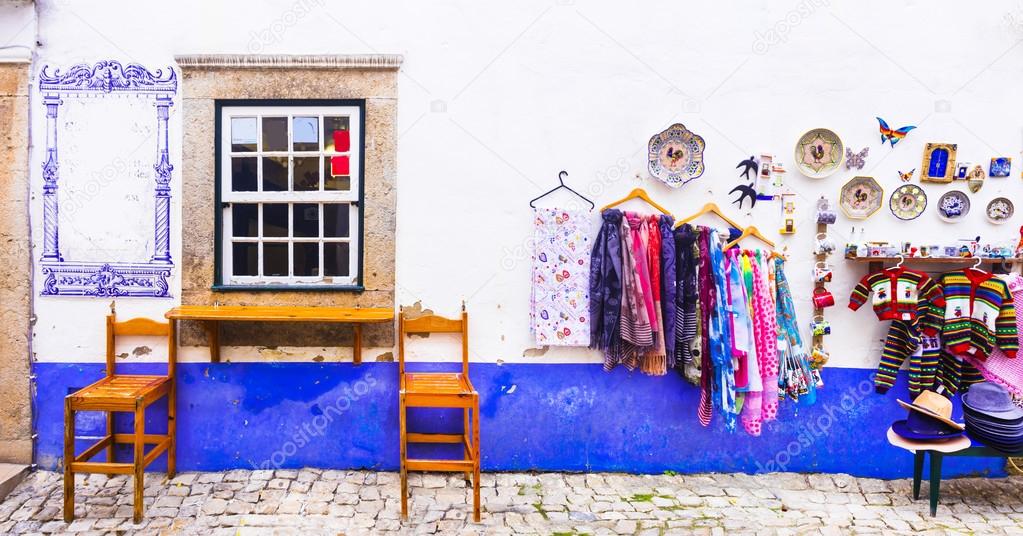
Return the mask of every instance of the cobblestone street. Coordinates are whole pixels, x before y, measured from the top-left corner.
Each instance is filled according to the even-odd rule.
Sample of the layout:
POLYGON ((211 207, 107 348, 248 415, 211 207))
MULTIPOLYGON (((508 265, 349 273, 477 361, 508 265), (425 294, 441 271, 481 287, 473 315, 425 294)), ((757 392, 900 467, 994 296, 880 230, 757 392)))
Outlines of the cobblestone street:
POLYGON ((768 474, 764 475, 724 474, 639 476, 616 474, 484 474, 482 494, 484 512, 482 524, 471 523, 468 492, 460 477, 435 474, 412 474, 411 520, 400 523, 397 473, 305 469, 280 471, 232 471, 224 473, 183 473, 168 483, 162 474, 147 474, 145 521, 137 526, 131 522, 131 483, 125 476, 79 476, 76 498, 76 520, 70 525, 63 523, 61 474, 41 471, 31 474, 0 506, 0 534, 55 533, 106 534, 124 533, 151 534, 556 534, 744 534, 934 533, 1023 534, 1023 477, 948 480, 944 484, 937 518, 928 517, 926 498, 911 501, 911 480, 886 481, 837 475, 768 474))

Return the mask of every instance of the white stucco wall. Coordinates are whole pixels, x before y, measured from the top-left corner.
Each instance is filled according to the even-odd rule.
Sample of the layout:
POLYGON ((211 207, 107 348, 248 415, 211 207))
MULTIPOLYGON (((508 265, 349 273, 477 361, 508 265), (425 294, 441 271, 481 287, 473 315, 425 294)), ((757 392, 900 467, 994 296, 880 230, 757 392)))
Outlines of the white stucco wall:
MULTIPOLYGON (((787 184, 800 196, 798 234, 778 241, 790 249, 789 271, 804 326, 809 320, 813 202, 822 194, 836 200, 841 185, 854 175, 872 175, 886 188, 886 208, 862 224, 840 216, 832 235, 841 246, 851 227, 866 225, 868 239, 938 243, 979 235, 986 241, 1016 242, 1021 216, 999 227, 985 221, 982 208, 997 195, 1021 200, 1021 110, 1016 101, 1023 78, 1023 3, 1015 2, 779 2, 753 7, 743 2, 681 3, 664 1, 626 8, 620 2, 571 0, 514 2, 328 2, 324 0, 263 1, 240 4, 213 2, 118 2, 41 0, 36 64, 65 65, 113 58, 162 68, 177 54, 256 53, 292 54, 403 53, 399 100, 397 278, 399 304, 421 303, 440 313, 455 313, 462 298, 468 302, 473 324, 471 345, 476 361, 599 362, 600 356, 584 349, 553 349, 541 357, 522 355, 532 344, 528 330, 530 199, 555 184, 558 170, 568 170, 570 184, 602 206, 639 186, 681 217, 712 200, 773 236, 781 221, 778 203, 762 203, 749 215, 729 204, 728 191, 739 182, 735 164, 752 153, 773 152, 789 169, 787 184), (898 220, 887 210, 887 196, 900 182, 896 171, 919 168, 924 142, 958 142, 959 158, 986 165, 992 156, 1014 157, 1012 177, 990 180, 972 199, 973 211, 964 224, 941 223, 933 206, 948 186, 925 185, 931 203, 923 217, 909 223, 898 220), (706 175, 677 191, 644 178, 648 137, 675 122, 682 122, 707 140, 706 175), (792 165, 793 146, 801 133, 818 125, 836 130, 852 148, 871 147, 866 168, 816 180, 801 176, 792 165), (919 125, 898 147, 880 146, 875 115, 885 117, 892 126, 919 125)), ((100 317, 109 300, 37 298, 36 355, 41 360, 101 359, 100 317)), ((835 332, 825 341, 833 356, 829 367, 876 367, 883 328, 868 310, 852 313, 842 306, 866 268, 838 257, 832 289, 842 305, 827 311, 835 332)), ((121 313, 157 315, 172 304, 167 300, 120 300, 121 313)), ((33 134, 38 150, 41 107, 33 103, 33 134)), ((39 150, 33 152, 33 173, 39 173, 39 150)), ((171 138, 180 159, 180 133, 171 138)), ((185 358, 202 359, 198 348, 185 358)))

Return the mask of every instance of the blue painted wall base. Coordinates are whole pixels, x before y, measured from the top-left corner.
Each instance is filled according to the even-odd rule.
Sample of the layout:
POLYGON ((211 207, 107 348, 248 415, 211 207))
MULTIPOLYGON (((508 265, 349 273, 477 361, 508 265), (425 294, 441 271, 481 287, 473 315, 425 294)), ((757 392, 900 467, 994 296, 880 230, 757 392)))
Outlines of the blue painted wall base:
MULTIPOLYGON (((472 364, 471 378, 481 396, 481 445, 484 471, 606 471, 640 473, 681 472, 823 472, 887 478, 912 476, 912 454, 889 445, 884 435, 891 422, 906 416, 894 399, 909 400, 904 377, 887 395, 873 394, 872 369, 825 369, 826 386, 812 407, 783 402, 778 420, 766 426, 760 438, 725 431, 717 420, 705 429, 696 419, 699 391, 675 374, 655 378, 620 370, 605 374, 599 364, 472 364)), ((357 367, 347 363, 182 363, 178 370, 178 466, 181 471, 213 471, 240 468, 358 468, 396 471, 398 464, 397 364, 372 362, 357 367)), ((33 368, 36 375, 37 463, 45 469, 58 469, 63 453, 63 396, 102 377, 103 364, 36 363, 33 368)), ((460 426, 462 415, 448 410, 414 410, 410 416, 411 431, 447 431, 460 426)), ((1005 475, 1003 459, 968 458, 947 460, 945 475, 1005 475)), ((77 419, 79 451, 103 433, 104 419, 100 413, 81 413, 77 419)), ((166 430, 166 406, 156 406, 147 418, 147 430, 159 433, 166 430)), ((118 366, 121 373, 162 373, 165 364, 130 364, 118 366)), ((130 428, 130 416, 125 415, 117 427, 130 428)), ((435 452, 413 451, 413 455, 440 455, 435 452)), ((165 462, 159 460, 153 469, 162 470, 165 462)), ((427 370, 446 366, 425 364, 427 370)))

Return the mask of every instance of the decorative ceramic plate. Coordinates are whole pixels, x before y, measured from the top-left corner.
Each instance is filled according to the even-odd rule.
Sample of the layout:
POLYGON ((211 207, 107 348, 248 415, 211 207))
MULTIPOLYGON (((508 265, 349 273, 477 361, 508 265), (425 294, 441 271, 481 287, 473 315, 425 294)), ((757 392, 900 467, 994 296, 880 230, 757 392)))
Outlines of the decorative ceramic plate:
POLYGON ((852 219, 866 219, 878 211, 882 207, 884 191, 873 177, 857 176, 852 179, 843 186, 840 193, 839 204, 846 216, 852 219))
POLYGON ((817 128, 807 132, 801 136, 795 148, 794 155, 795 162, 801 173, 811 178, 825 178, 838 170, 845 157, 845 149, 843 143, 836 133, 828 129, 822 128, 817 128))
POLYGON ((970 212, 970 200, 966 193, 956 190, 952 190, 941 196, 937 206, 940 218, 944 221, 952 223, 960 221, 970 212))
POLYGON ((927 198, 925 193, 919 186, 912 184, 907 184, 901 186, 894 191, 890 199, 890 209, 895 216, 902 220, 913 220, 920 216, 924 211, 927 205, 927 198))
POLYGON ((683 124, 677 123, 650 139, 648 147, 648 167, 652 176, 674 188, 680 187, 689 181, 701 176, 704 171, 703 153, 705 148, 705 142, 703 138, 691 132, 683 124))
POLYGON ((1003 197, 999 197, 992 200, 986 207, 986 216, 991 223, 998 224, 1004 223, 1012 217, 1014 213, 1014 204, 1010 199, 1003 197))

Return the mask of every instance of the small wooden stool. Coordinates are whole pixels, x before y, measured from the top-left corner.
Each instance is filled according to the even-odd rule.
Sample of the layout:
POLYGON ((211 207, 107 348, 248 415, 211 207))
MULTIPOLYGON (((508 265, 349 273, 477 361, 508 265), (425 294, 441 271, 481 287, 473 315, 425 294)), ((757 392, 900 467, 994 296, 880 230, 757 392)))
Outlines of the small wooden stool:
POLYGON ((166 450, 167 454, 167 473, 170 478, 175 477, 175 441, 176 427, 175 388, 174 384, 176 360, 175 331, 173 325, 144 318, 136 318, 122 322, 115 321, 115 309, 111 305, 111 314, 106 317, 106 377, 70 395, 65 398, 64 507, 64 521, 71 522, 74 518, 74 473, 134 474, 134 523, 141 522, 143 509, 144 469, 166 450), (115 338, 119 336, 166 336, 168 340, 168 372, 166 376, 115 374, 115 338), (106 411, 107 436, 75 456, 75 415, 77 411, 106 411), (145 434, 145 408, 166 396, 168 400, 168 435, 145 434), (114 432, 114 412, 134 412, 134 433, 120 434, 114 432), (116 463, 114 449, 116 444, 130 444, 135 447, 132 463, 116 463), (93 462, 87 461, 106 449, 106 462, 93 462), (146 444, 155 446, 145 453, 146 444))
POLYGON ((461 318, 454 320, 434 315, 429 315, 407 320, 403 312, 399 317, 399 348, 400 402, 399 406, 400 434, 400 477, 402 518, 408 519, 408 470, 463 472, 468 482, 471 476, 473 487, 473 520, 480 522, 480 459, 479 436, 479 397, 468 378, 468 316, 463 302, 461 318), (410 334, 426 334, 431 333, 461 333, 462 351, 462 373, 405 373, 405 337, 410 334), (407 431, 407 411, 408 407, 463 408, 463 434, 411 433, 407 431), (409 459, 407 453, 407 443, 447 443, 463 445, 463 460, 409 459))

